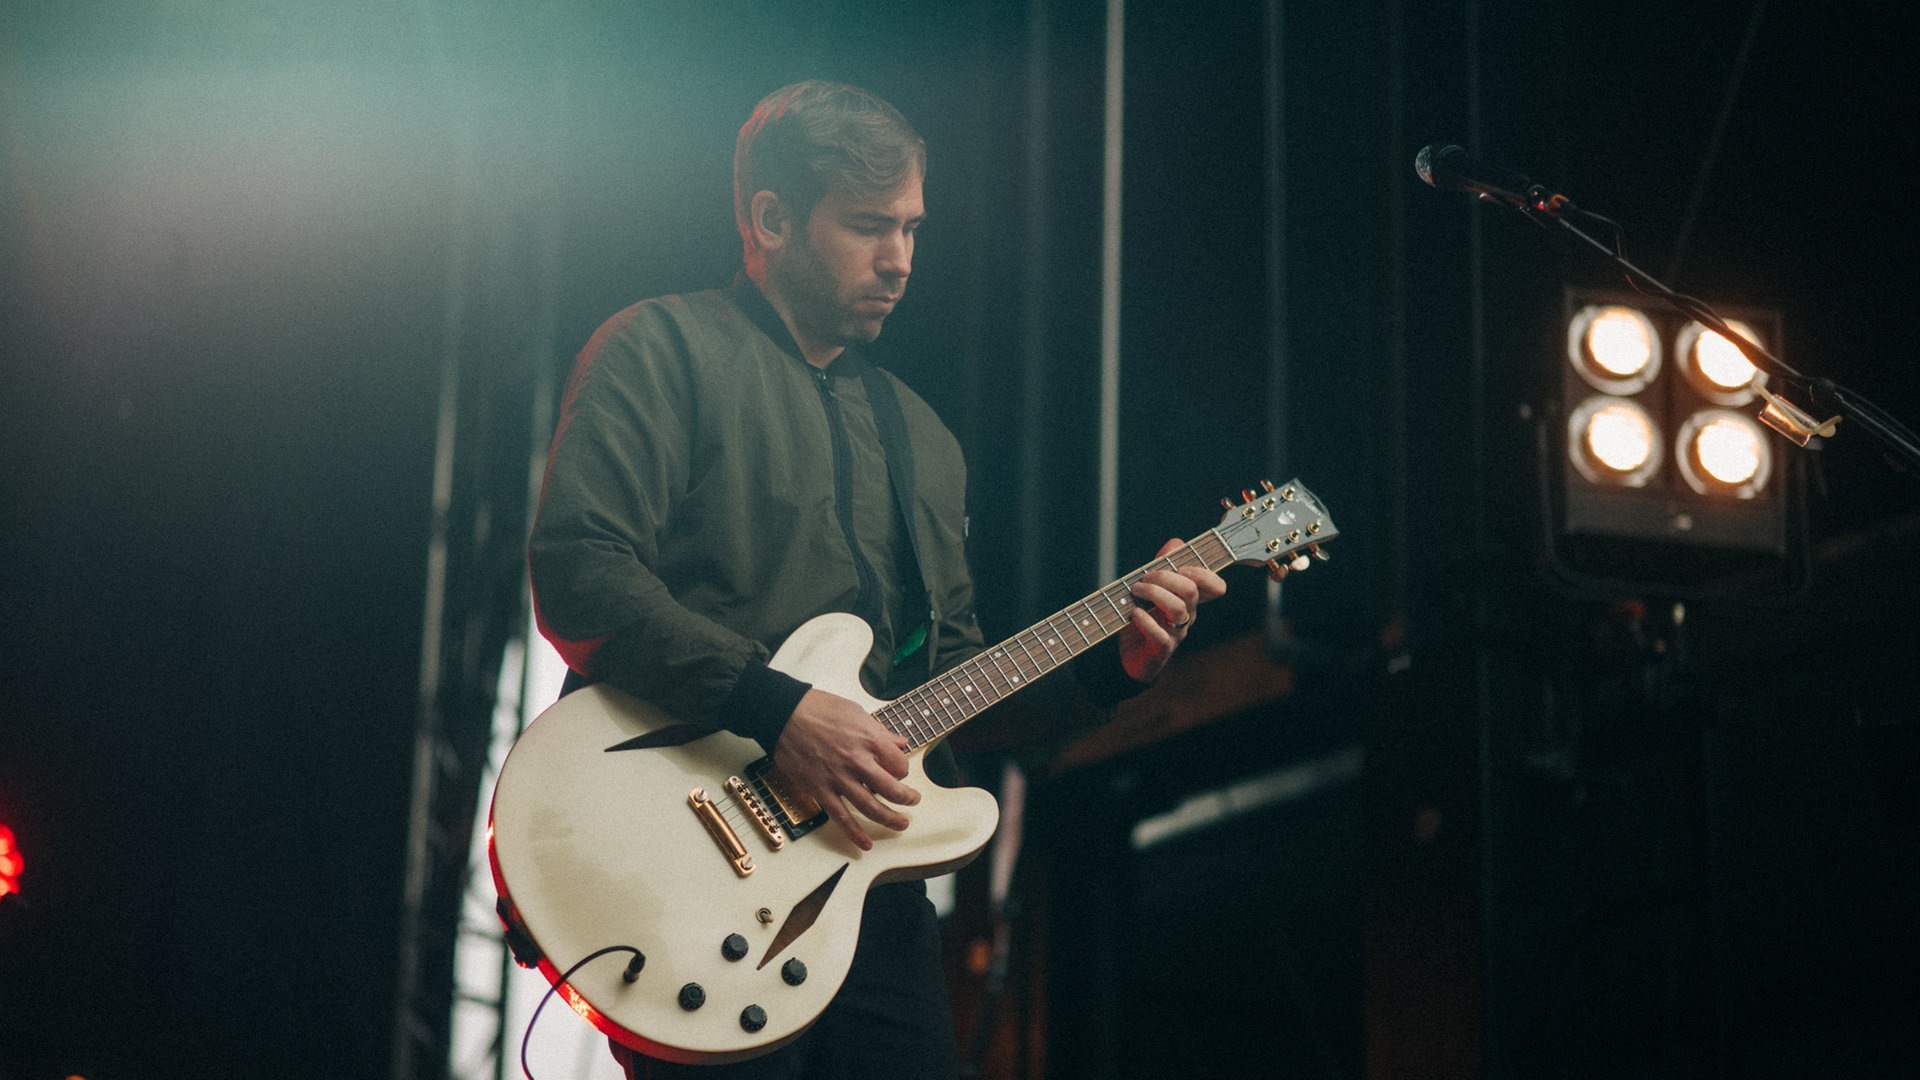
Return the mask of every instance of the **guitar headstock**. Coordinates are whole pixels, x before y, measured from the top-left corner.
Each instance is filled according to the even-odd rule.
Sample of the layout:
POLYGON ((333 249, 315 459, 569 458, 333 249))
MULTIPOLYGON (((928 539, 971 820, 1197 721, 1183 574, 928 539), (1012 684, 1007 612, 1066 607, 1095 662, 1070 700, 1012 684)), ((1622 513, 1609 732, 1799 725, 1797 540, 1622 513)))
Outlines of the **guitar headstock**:
POLYGON ((1323 561, 1330 558, 1321 546, 1339 533, 1321 502, 1296 479, 1278 486, 1262 480, 1262 492, 1242 491, 1240 504, 1224 498, 1220 500, 1227 511, 1216 530, 1236 562, 1266 565, 1273 580, 1284 580, 1289 572, 1307 568, 1315 558, 1323 561))

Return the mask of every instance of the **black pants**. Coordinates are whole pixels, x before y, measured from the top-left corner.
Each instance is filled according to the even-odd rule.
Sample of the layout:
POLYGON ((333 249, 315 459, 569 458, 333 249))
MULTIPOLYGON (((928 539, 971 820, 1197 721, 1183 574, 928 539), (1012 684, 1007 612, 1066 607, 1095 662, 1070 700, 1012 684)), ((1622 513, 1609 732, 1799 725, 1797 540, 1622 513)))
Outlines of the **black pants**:
POLYGON ((866 897, 861 931, 847 979, 820 1019, 794 1042, 770 1054, 732 1065, 690 1066, 655 1061, 616 1044, 613 1050, 632 1080, 952 1080, 957 1075, 957 1054, 941 956, 939 927, 922 882, 877 886, 866 897))

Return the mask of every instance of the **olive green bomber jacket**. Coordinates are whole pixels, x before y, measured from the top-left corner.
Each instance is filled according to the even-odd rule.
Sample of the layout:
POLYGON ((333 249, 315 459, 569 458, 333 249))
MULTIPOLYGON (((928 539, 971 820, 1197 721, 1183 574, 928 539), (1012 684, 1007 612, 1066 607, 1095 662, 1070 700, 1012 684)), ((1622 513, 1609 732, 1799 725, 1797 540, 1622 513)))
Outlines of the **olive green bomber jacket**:
MULTIPOLYGON (((897 638, 909 638, 917 622, 893 627, 888 606, 862 599, 863 563, 885 563, 887 544, 851 543, 836 501, 847 496, 849 451, 867 458, 866 484, 862 533, 882 517, 897 526, 883 469, 870 466, 879 449, 876 423, 858 373, 865 360, 851 348, 824 375, 805 363, 773 309, 749 282, 731 288, 640 302, 606 322, 584 350, 571 378, 553 444, 529 553, 540 628, 575 670, 645 697, 688 722, 730 729, 771 746, 806 686, 766 666, 772 650, 806 619, 828 611, 859 611, 875 623, 876 644, 865 671, 876 694, 886 683, 897 638)), ((917 559, 927 610, 927 643, 910 660, 922 678, 966 659, 982 647, 965 554, 965 466, 957 442, 923 400, 891 375, 914 454, 917 559)))

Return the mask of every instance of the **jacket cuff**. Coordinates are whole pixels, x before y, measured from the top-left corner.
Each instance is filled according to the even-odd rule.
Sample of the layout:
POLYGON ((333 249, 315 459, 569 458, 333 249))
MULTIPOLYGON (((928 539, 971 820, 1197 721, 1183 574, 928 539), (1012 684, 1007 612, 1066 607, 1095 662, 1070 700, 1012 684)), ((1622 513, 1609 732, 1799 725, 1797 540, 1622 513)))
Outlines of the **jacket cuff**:
POLYGON ((1125 670, 1121 662, 1117 639, 1109 637, 1084 653, 1074 661, 1074 674, 1091 704, 1104 713, 1108 713, 1120 703, 1149 689, 1152 684, 1135 681, 1125 670))
POLYGON ((787 722, 811 685, 757 661, 750 661, 741 671, 733 690, 718 711, 726 730, 757 741, 768 754, 772 753, 787 722))

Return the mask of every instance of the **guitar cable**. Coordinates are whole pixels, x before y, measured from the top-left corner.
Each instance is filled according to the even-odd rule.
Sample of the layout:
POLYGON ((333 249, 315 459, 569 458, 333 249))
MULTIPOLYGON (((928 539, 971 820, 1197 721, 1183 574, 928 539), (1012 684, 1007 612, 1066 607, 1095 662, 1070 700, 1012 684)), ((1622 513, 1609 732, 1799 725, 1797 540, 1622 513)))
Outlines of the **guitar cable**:
POLYGON ((623 981, 630 984, 635 981, 646 962, 645 955, 637 948, 625 945, 612 945, 597 950, 584 957, 569 968, 551 985, 538 1002, 525 1028, 519 1054, 523 1076, 528 1080, 534 1080, 527 1057, 527 1045, 530 1040, 532 1031, 544 1007, 555 994, 560 986, 568 983, 573 975, 590 962, 610 953, 625 952, 634 954, 622 974, 623 981))

